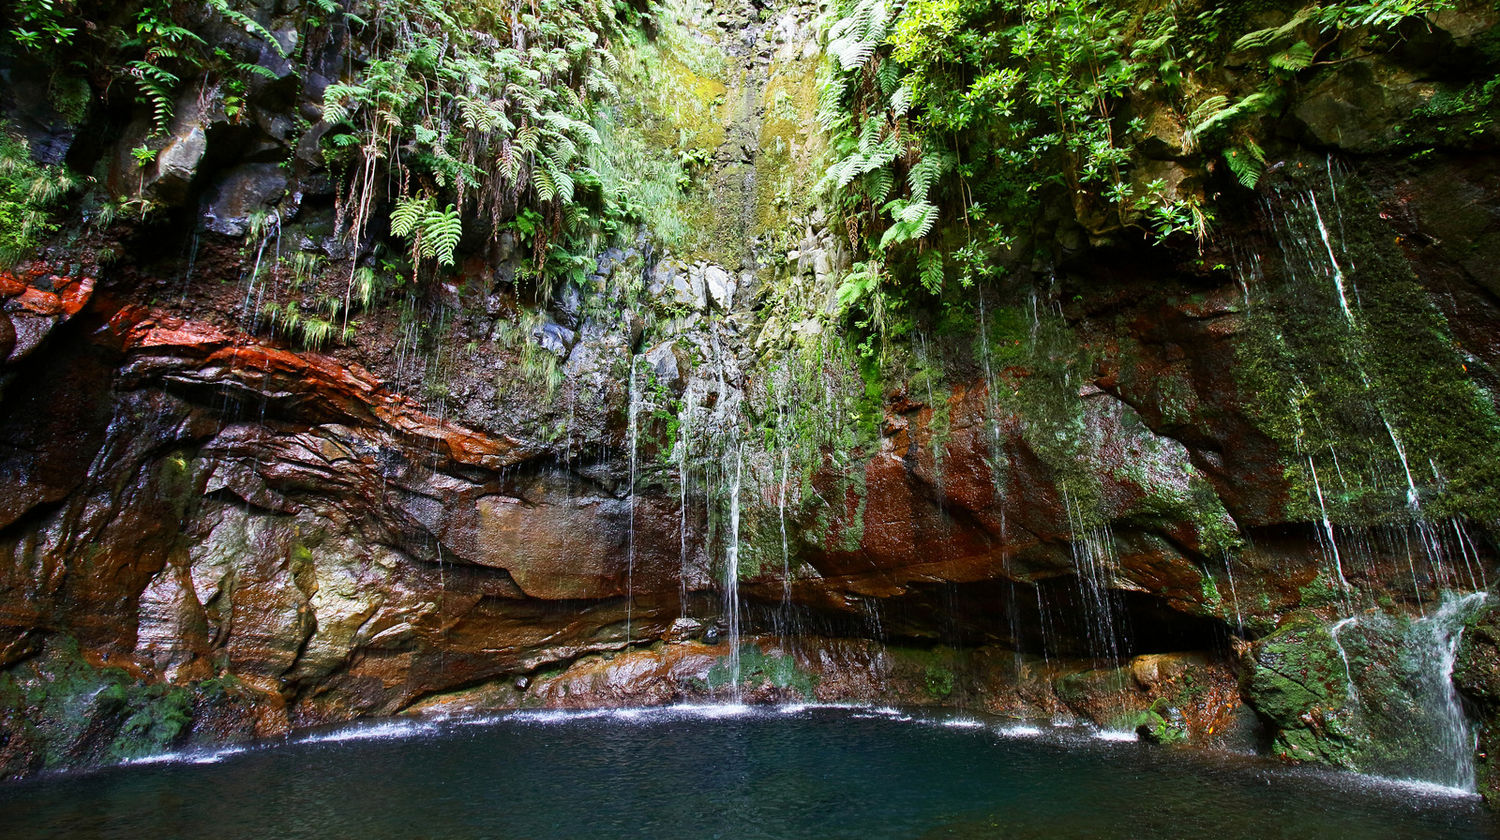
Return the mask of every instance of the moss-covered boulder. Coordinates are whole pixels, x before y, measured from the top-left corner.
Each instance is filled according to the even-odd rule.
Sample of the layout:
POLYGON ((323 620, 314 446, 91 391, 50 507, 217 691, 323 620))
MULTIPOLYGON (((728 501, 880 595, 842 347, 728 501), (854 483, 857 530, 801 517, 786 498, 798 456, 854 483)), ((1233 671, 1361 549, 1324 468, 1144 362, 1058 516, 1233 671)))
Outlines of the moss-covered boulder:
POLYGON ((155 681, 136 670, 88 658, 70 636, 49 638, 40 654, 0 674, 0 779, 18 777, 40 771, 102 766, 166 752, 195 742, 195 728, 205 729, 203 741, 214 743, 259 735, 252 707, 265 698, 250 698, 234 679, 210 679, 184 686, 155 681))
POLYGON ((1248 659, 1243 686, 1245 698, 1273 731, 1275 754, 1287 759, 1322 763, 1353 768, 1352 752, 1356 746, 1349 728, 1351 695, 1349 679, 1330 629, 1313 616, 1296 616, 1286 622, 1279 630, 1256 645, 1248 659))
POLYGON ((1477 790, 1492 804, 1500 803, 1500 772, 1495 772, 1495 762, 1490 758, 1500 746, 1500 605, 1491 604, 1476 613, 1467 624, 1455 658, 1452 680, 1478 717, 1478 745, 1475 764, 1477 790))
MULTIPOLYGON (((1420 780, 1457 788, 1467 788, 1474 780, 1471 730, 1448 673, 1465 620, 1481 602, 1482 595, 1449 593, 1436 605, 1414 615, 1376 608, 1327 624, 1308 614, 1298 615, 1254 648, 1244 685, 1247 699, 1273 729, 1275 753, 1291 760, 1314 761, 1379 775, 1420 780)), ((1476 669, 1475 685, 1485 683, 1476 669)))

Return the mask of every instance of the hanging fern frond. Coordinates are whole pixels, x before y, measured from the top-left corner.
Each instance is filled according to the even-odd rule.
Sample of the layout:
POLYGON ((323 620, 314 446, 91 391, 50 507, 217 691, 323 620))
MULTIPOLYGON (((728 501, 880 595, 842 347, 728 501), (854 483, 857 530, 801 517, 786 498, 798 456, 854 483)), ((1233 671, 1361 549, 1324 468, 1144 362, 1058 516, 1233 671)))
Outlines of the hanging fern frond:
POLYGON ((928 250, 921 255, 918 261, 920 282, 927 291, 933 294, 940 293, 944 278, 944 261, 941 253, 936 250, 928 250))
POLYGON ((1234 147, 1224 150, 1224 157, 1231 171, 1243 186, 1250 189, 1255 189, 1263 172, 1263 164, 1248 149, 1234 147))
POLYGON ((462 221, 456 208, 451 204, 444 210, 429 210, 422 219, 422 238, 424 255, 435 257, 440 265, 452 265, 455 250, 462 235, 462 221))
POLYGON ((1311 65, 1315 57, 1313 49, 1309 44, 1303 41, 1297 41, 1284 51, 1269 56, 1268 63, 1275 69, 1289 73, 1294 73, 1306 68, 1311 65))
POLYGON ((425 196, 406 196, 396 200, 396 205, 391 214, 390 220, 392 233, 399 237, 407 237, 416 231, 431 208, 432 198, 425 196))
POLYGON ((264 42, 280 57, 284 59, 287 55, 286 51, 269 29, 249 16, 229 6, 227 0, 207 0, 206 5, 219 14, 244 29, 264 42))

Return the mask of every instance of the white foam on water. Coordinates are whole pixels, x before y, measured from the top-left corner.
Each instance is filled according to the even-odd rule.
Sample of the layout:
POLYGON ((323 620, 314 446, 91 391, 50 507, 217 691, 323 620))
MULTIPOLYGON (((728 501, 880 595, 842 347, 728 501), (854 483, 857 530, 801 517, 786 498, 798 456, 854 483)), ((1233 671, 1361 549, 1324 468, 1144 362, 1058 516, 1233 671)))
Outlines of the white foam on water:
POLYGON ((1008 737, 1034 737, 1043 734, 1043 729, 1036 726, 1020 724, 1022 725, 1017 725, 1001 727, 995 730, 997 734, 1008 737))
POLYGON ((435 725, 428 721, 389 721, 376 724, 346 728, 329 733, 312 735, 299 739, 294 743, 332 743, 368 740, 395 740, 429 733, 435 730, 435 725))
POLYGON ((174 752, 169 752, 133 758, 125 760, 122 764, 129 766, 173 763, 190 761, 191 757, 188 753, 174 752))
POLYGON ((613 711, 606 716, 615 720, 632 721, 640 719, 652 713, 653 710, 644 708, 626 708, 613 711))
POLYGON ((526 723, 543 724, 556 724, 608 716, 615 710, 591 709, 579 710, 549 709, 547 710, 530 710, 513 712, 496 718, 480 719, 475 723, 480 724, 508 720, 526 723))
POLYGON ((751 714, 756 711, 755 707, 741 703, 729 703, 725 704, 682 704, 662 707, 662 711, 674 716, 710 719, 718 719, 739 717, 751 714))
POLYGON ((240 747, 234 747, 192 756, 190 760, 195 764, 210 764, 217 763, 231 756, 246 752, 248 748, 240 747))
POLYGON ((1093 732, 1092 737, 1098 740, 1113 742, 1134 742, 1140 740, 1135 732, 1128 730, 1107 729, 1093 732))
POLYGON ((1356 774, 1360 780, 1369 783, 1373 786, 1394 788, 1402 791, 1431 796, 1468 799, 1480 797, 1477 792, 1464 788, 1449 786, 1429 781, 1395 778, 1362 774, 1356 774))
POLYGON ((121 763, 128 766, 179 763, 208 764, 216 763, 230 756, 245 752, 247 747, 227 747, 215 750, 200 750, 169 752, 140 757, 127 760, 121 763))
POLYGON ((949 718, 938 722, 942 727, 961 729, 976 729, 985 727, 985 722, 976 719, 966 718, 949 718))

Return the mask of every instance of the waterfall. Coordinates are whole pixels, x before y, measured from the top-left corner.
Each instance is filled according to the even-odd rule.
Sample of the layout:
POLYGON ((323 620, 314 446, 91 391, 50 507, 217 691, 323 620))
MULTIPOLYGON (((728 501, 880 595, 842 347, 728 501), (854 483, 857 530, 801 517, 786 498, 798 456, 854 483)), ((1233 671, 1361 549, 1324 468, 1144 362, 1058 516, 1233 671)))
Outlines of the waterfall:
POLYGON ((1452 676, 1465 622, 1486 599, 1487 592, 1475 592, 1461 597, 1447 596, 1438 611, 1416 623, 1427 635, 1427 651, 1434 655, 1424 673, 1428 676, 1432 694, 1441 699, 1435 710, 1438 714, 1440 739, 1437 745, 1440 755, 1440 766, 1447 765, 1447 777, 1436 780, 1448 786, 1473 791, 1476 784, 1474 754, 1477 745, 1476 734, 1465 715, 1452 676))
POLYGON ((735 447, 735 468, 729 490, 729 531, 725 548, 724 607, 727 618, 727 637, 729 648, 729 666, 732 696, 735 702, 739 702, 741 669, 740 648, 739 541, 740 495, 743 463, 743 446, 738 443, 735 447))
POLYGON ((1358 707, 1359 695, 1351 670, 1348 654, 1340 639, 1340 633, 1347 626, 1357 622, 1357 616, 1350 616, 1340 620, 1331 626, 1330 635, 1342 663, 1346 684, 1346 700, 1358 707))
POLYGON ((632 638, 633 602, 633 575, 636 551, 635 538, 636 508, 636 489, 638 458, 638 417, 641 396, 636 375, 638 357, 632 354, 629 373, 628 434, 630 451, 628 548, 627 555, 626 648, 630 646, 632 638))
POLYGON ((1475 788, 1474 751, 1478 741, 1451 678, 1464 625, 1486 599, 1486 592, 1460 593, 1444 591, 1438 608, 1423 616, 1404 618, 1378 610, 1336 621, 1328 631, 1342 664, 1347 686, 1341 707, 1331 716, 1349 767, 1364 772, 1472 792, 1475 788))
POLYGON ((679 510, 679 540, 680 544, 679 597, 680 618, 687 618, 688 537, 688 502, 690 479, 690 465, 692 418, 696 407, 695 393, 689 388, 685 393, 676 452, 680 487, 679 510))

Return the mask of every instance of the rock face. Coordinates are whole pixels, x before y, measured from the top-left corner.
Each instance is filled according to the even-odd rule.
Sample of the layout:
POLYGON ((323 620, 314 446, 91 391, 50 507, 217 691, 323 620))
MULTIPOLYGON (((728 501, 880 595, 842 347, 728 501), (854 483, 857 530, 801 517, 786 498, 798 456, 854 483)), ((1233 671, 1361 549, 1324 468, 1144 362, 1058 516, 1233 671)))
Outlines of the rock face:
MULTIPOLYGON (((1446 590, 1478 590, 1495 577, 1500 309, 1493 267, 1500 252, 1500 173, 1487 134, 1412 162, 1398 116, 1447 91, 1408 53, 1319 70, 1279 122, 1286 138, 1263 190, 1224 199, 1221 236, 1198 247, 1166 248, 1061 224, 1034 264, 913 326, 870 359, 814 318, 784 324, 766 298, 775 289, 832 307, 849 255, 822 210, 785 219, 786 195, 811 188, 817 40, 808 6, 771 12, 745 7, 687 25, 721 64, 703 192, 716 200, 700 246, 668 253, 649 230, 604 252, 558 289, 532 288, 515 236, 431 283, 364 309, 349 336, 309 343, 266 315, 265 299, 305 279, 281 247, 307 263, 350 259, 316 134, 290 131, 345 62, 330 46, 303 101, 234 120, 184 99, 149 163, 133 157, 144 121, 99 154, 114 190, 176 208, 168 220, 48 253, 0 278, 0 776, 102 763, 187 744, 259 736, 365 715, 546 706, 578 707, 730 698, 960 705, 1017 718, 1090 723, 1165 743, 1242 748, 1264 739, 1282 757, 1387 772, 1370 745, 1401 744, 1400 719, 1357 717, 1357 694, 1387 682, 1395 705, 1420 693, 1389 661, 1446 590), (288 151, 292 166, 266 163, 263 149, 288 151)), ((1496 746, 1494 610, 1466 630, 1456 678, 1487 723, 1480 752, 1496 746)), ((1207 181, 1165 140, 1152 170, 1207 181)), ((1486 27, 1464 17, 1442 31, 1467 44, 1486 27)), ((283 79, 293 68, 268 52, 264 64, 283 79)))

